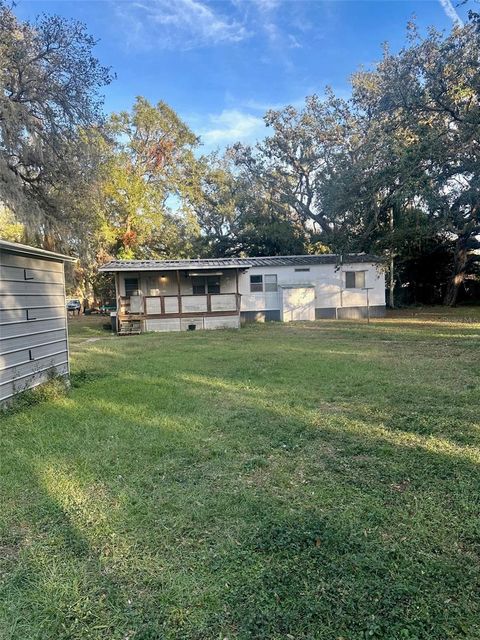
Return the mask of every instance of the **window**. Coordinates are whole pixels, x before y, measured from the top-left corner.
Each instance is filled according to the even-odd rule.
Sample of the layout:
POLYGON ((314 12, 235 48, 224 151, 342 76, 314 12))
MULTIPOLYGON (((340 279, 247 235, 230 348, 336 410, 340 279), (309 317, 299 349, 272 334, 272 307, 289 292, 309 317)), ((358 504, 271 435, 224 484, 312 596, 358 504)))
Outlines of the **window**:
POLYGON ((204 295, 205 293, 205 278, 203 277, 193 277, 192 279, 192 283, 193 295, 204 295))
POLYGON ((306 267, 301 267, 299 268, 295 268, 295 272, 309 272, 310 270, 310 268, 306 267))
POLYGON ((138 282, 138 278, 125 278, 124 282, 125 286, 125 296, 128 297, 132 296, 139 288, 138 282))
POLYGON ((193 295, 205 295, 206 293, 211 294, 220 294, 220 276, 201 276, 199 277, 192 277, 192 281, 193 295))
POLYGON ((207 288, 207 292, 210 294, 220 294, 220 277, 218 276, 207 276, 206 280, 207 288))
POLYGON ((263 276, 261 275, 250 275, 250 291, 253 292, 263 292, 263 276))
POLYGON ((360 289, 365 287, 365 271, 346 271, 345 274, 345 288, 355 288, 360 289))
POLYGON ((264 276, 265 286, 265 292, 277 292, 277 275, 275 274, 267 274, 264 276))

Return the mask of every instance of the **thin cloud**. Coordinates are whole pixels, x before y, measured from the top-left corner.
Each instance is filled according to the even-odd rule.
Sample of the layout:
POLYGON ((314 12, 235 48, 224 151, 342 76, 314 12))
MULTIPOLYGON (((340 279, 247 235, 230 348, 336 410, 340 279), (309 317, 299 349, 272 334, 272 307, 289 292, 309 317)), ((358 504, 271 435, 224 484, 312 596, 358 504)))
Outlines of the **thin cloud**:
POLYGON ((218 114, 213 114, 209 116, 209 123, 200 134, 201 139, 205 146, 211 148, 217 146, 226 146, 237 141, 246 142, 253 142, 264 136, 266 132, 265 124, 262 118, 241 111, 236 109, 227 109, 218 114))
POLYGON ((128 43, 143 48, 176 49, 186 50, 201 46, 238 43, 248 38, 250 34, 243 23, 237 20, 229 18, 221 14, 212 7, 197 0, 154 0, 144 1, 140 0, 132 3, 116 2, 115 6, 117 15, 123 23, 128 43))
POLYGON ((440 3, 444 11, 448 18, 452 21, 454 25, 462 27, 464 23, 460 17, 452 4, 451 0, 439 0, 440 3))

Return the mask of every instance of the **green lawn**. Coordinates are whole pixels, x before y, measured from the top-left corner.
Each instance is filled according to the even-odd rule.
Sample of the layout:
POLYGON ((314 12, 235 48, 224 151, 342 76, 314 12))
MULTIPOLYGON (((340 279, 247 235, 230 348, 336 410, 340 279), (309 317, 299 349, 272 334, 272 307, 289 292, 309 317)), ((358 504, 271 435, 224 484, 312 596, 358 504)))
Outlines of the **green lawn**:
POLYGON ((327 321, 303 325, 259 325, 240 330, 112 337, 101 327, 108 319, 74 319, 71 324, 73 387, 70 393, 0 418, 0 639, 5 640, 206 640, 259 639, 392 640, 480 638, 480 394, 480 310, 472 308, 446 313, 442 310, 410 311, 373 324, 327 321))

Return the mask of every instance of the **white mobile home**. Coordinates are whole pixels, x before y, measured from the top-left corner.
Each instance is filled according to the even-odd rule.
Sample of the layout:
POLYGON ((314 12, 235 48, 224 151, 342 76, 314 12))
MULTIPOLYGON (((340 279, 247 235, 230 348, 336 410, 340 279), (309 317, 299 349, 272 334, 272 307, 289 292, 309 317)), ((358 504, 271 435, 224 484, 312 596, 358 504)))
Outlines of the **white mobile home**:
POLYGON ((117 325, 119 333, 239 327, 241 322, 274 320, 281 321, 310 320, 325 318, 357 318, 366 316, 368 306, 371 317, 385 314, 385 280, 376 257, 363 254, 352 254, 340 257, 332 254, 319 255, 180 260, 115 260, 103 266, 100 271, 114 273, 117 299, 117 325))
POLYGON ((19 392, 42 383, 53 373, 60 375, 67 375, 69 371, 68 342, 64 274, 64 262, 74 260, 67 256, 27 246, 0 240, 0 403, 11 398, 19 392))

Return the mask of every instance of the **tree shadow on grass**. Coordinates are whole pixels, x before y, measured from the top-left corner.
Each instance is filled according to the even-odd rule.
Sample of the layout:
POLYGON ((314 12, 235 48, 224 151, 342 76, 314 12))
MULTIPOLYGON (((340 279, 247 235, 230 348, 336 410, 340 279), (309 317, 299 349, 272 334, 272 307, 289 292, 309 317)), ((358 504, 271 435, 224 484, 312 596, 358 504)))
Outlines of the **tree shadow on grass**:
MULTIPOLYGON (((214 379, 192 372, 199 362, 191 361, 156 375, 134 370, 116 372, 114 381, 101 378, 75 390, 68 402, 49 407, 35 423, 31 411, 11 422, 10 463, 23 471, 25 505, 20 511, 33 542, 21 563, 14 587, 9 586, 10 619, 26 617, 15 638, 27 638, 29 609, 40 639, 123 638, 127 633, 142 640, 157 638, 203 640, 217 637, 258 638, 348 638, 437 639, 478 637, 478 604, 473 595, 479 583, 477 523, 479 471, 468 442, 431 438, 406 421, 399 430, 388 424, 387 408, 370 400, 333 402, 311 398, 312 385, 306 385, 292 398, 281 384, 263 387, 238 368, 214 379)), ((21 487, 11 486, 12 501, 21 487)))
MULTIPOLYGON (((117 629, 118 611, 125 608, 125 593, 117 575, 109 570, 102 550, 93 548, 91 539, 79 525, 75 514, 79 506, 74 496, 65 495, 68 503, 63 503, 45 483, 42 473, 43 464, 25 451, 9 449, 1 464, 8 465, 11 474, 18 468, 22 479, 20 487, 15 487, 10 481, 4 489, 5 520, 1 523, 2 546, 16 549, 14 553, 2 566, 2 584, 0 590, 0 636, 6 640, 16 640, 84 638, 123 638, 117 629)), ((51 469, 52 477, 58 477, 59 467, 55 462, 55 468, 51 469)))

